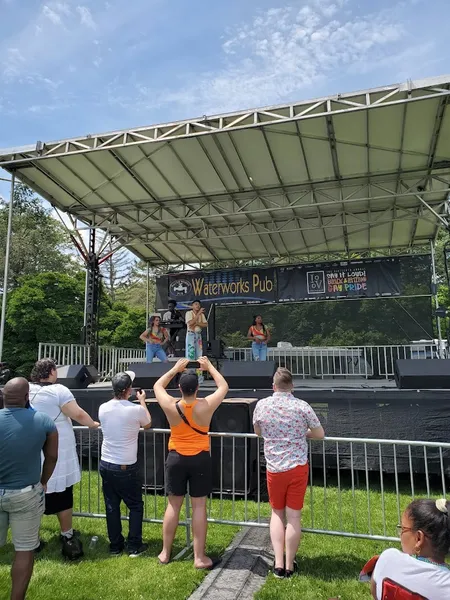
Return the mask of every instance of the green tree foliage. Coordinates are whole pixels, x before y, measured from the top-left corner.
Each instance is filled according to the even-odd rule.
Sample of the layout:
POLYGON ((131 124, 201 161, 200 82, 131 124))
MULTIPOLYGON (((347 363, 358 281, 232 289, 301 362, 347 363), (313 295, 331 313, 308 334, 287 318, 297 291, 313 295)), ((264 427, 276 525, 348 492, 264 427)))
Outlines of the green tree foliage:
POLYGON ((42 273, 38 275, 24 277, 21 281, 19 286, 10 293, 7 309, 6 319, 5 346, 4 359, 15 372, 28 376, 33 363, 37 358, 39 342, 72 343, 80 343, 83 322, 84 304, 84 278, 82 274, 73 277, 60 273, 42 273))
MULTIPOLYGON (((17 287, 20 277, 47 271, 58 272, 72 272, 81 268, 71 253, 72 248, 68 237, 63 227, 51 214, 51 210, 44 207, 41 201, 30 188, 18 182, 15 188, 13 208, 12 237, 11 245, 9 279, 9 288, 17 287)), ((0 279, 3 281, 9 205, 5 201, 0 201, 0 279)))

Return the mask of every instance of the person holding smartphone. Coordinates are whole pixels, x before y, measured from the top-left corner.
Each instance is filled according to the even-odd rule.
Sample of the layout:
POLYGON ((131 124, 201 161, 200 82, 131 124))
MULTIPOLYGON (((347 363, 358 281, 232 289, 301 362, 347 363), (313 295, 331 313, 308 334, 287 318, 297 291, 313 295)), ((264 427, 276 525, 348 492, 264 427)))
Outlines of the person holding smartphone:
POLYGON ((198 378, 195 372, 185 371, 189 362, 188 358, 179 360, 174 367, 160 378, 154 385, 154 393, 169 422, 171 433, 169 441, 169 452, 166 462, 165 475, 168 504, 163 521, 163 548, 158 558, 162 565, 170 562, 172 547, 179 520, 179 513, 188 489, 191 497, 192 509, 192 522, 194 542, 194 568, 210 570, 220 561, 210 559, 205 553, 207 526, 206 501, 212 490, 212 468, 210 452, 210 439, 208 434, 212 416, 225 397, 229 389, 226 381, 206 357, 200 357, 198 361, 201 369, 210 373, 217 386, 216 391, 205 398, 197 398, 198 388, 198 378), (180 400, 169 395, 166 390, 170 382, 178 373, 182 373, 180 378, 179 385, 182 396, 180 400))
POLYGON ((140 405, 132 404, 130 400, 135 372, 127 371, 116 374, 112 379, 114 398, 102 404, 99 409, 99 418, 103 433, 99 470, 102 480, 102 486, 106 509, 107 526, 111 555, 121 555, 125 548, 125 540, 122 534, 122 525, 120 507, 122 500, 129 510, 129 531, 127 543, 127 552, 132 559, 147 551, 149 544, 143 543, 142 534, 144 507, 142 496, 142 483, 140 478, 137 460, 139 431, 141 427, 145 430, 151 428, 151 418, 146 406, 146 393, 140 389, 135 393, 140 405))
MULTIPOLYGON (((197 360, 203 355, 202 338, 202 330, 208 326, 208 322, 203 309, 199 300, 195 300, 192 304, 191 310, 186 312, 185 319, 187 327, 186 342, 186 358, 193 362, 197 360)), ((203 383, 202 371, 198 371, 199 384, 203 383)))

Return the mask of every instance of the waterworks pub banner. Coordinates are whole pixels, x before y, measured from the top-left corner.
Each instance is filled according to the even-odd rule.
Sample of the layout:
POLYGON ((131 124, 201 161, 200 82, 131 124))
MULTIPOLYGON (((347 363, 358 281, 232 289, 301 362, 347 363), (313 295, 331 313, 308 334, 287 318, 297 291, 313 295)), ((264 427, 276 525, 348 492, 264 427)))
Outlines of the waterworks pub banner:
POLYGON ((406 257, 380 258, 305 264, 290 266, 263 268, 247 268, 211 271, 185 271, 170 274, 157 278, 157 309, 166 308, 168 298, 176 300, 180 307, 187 306, 196 298, 204 303, 227 304, 249 304, 298 302, 305 301, 362 298, 371 298, 418 294, 419 284, 421 296, 429 294, 430 276, 430 256, 410 256, 406 257))

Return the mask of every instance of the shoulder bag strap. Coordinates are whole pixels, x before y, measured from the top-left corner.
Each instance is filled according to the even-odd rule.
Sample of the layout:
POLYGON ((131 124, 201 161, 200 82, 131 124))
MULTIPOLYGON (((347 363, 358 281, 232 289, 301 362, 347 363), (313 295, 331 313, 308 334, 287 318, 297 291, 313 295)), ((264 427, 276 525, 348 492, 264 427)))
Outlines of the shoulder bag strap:
POLYGON ((179 401, 178 401, 175 406, 179 415, 185 424, 193 430, 199 434, 204 435, 208 435, 208 432, 201 431, 190 424, 185 415, 182 411, 179 405, 179 401))

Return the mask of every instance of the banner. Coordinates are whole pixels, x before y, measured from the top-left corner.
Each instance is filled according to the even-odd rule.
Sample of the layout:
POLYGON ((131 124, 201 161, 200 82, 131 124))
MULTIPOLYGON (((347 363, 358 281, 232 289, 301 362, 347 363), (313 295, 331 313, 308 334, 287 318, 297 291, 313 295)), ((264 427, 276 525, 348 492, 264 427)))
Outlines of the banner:
POLYGON ((168 275, 168 297, 176 300, 179 305, 190 305, 195 298, 204 303, 227 304, 246 304, 270 302, 276 302, 276 289, 275 268, 249 268, 207 272, 193 272, 185 271, 180 273, 168 275))
POLYGON ((278 269, 278 302, 295 302, 309 300, 343 299, 350 298, 369 298, 400 295, 402 292, 400 262, 399 258, 383 258, 348 261, 337 261, 333 263, 323 263, 299 265, 291 267, 282 267, 278 269))

